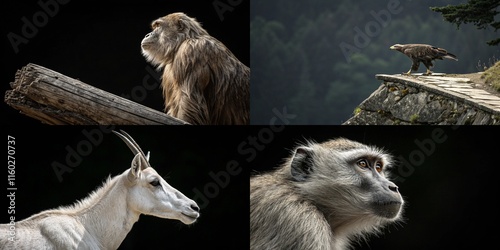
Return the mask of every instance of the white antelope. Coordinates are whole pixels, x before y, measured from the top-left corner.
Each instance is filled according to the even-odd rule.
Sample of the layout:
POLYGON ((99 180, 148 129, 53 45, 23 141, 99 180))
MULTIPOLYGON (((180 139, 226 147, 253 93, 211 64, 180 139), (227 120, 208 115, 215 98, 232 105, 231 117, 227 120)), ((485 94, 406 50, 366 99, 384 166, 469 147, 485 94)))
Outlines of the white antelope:
POLYGON ((12 233, 10 224, 0 224, 0 249, 117 249, 141 214, 152 215, 162 218, 179 220, 185 224, 194 223, 199 216, 199 208, 195 202, 168 184, 149 164, 149 151, 147 157, 131 136, 124 132, 119 133, 112 131, 125 142, 135 155, 131 164, 131 168, 119 175, 109 179, 99 188, 84 199, 70 206, 44 211, 23 220, 15 223, 15 238, 9 238, 12 233))

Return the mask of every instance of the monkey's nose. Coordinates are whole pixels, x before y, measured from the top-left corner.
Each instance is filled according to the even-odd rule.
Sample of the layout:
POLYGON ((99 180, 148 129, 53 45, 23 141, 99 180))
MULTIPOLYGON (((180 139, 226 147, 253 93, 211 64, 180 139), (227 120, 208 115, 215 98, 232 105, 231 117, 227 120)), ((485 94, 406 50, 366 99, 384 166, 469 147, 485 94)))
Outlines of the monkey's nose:
POLYGON ((390 190, 394 192, 398 193, 398 187, 395 185, 389 185, 388 189, 389 187, 389 191, 390 190))

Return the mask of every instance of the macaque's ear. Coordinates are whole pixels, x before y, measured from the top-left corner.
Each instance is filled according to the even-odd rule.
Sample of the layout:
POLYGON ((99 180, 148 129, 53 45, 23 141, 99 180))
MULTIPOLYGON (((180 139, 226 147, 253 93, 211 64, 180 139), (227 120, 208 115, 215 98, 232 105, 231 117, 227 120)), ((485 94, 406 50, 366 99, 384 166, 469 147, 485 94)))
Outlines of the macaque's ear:
POLYGON ((182 32, 188 25, 189 20, 187 20, 184 18, 180 18, 177 23, 177 31, 182 32))
POLYGON ((292 178, 296 181, 306 181, 310 174, 313 170, 313 165, 312 158, 313 152, 311 148, 307 147, 298 147, 295 151, 292 159, 291 166, 291 174, 292 178))
POLYGON ((127 177, 129 181, 133 182, 138 178, 140 177, 141 170, 147 166, 144 166, 145 163, 146 165, 144 158, 139 152, 133 159, 132 161, 130 170, 127 177))

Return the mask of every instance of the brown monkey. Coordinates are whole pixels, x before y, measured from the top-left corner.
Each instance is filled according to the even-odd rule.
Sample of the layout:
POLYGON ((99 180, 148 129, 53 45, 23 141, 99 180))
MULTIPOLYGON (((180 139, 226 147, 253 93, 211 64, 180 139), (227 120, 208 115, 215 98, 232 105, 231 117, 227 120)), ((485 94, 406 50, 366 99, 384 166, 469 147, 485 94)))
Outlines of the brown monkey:
POLYGON ((389 180, 389 170, 393 165, 391 156, 378 148, 341 138, 319 143, 310 142, 296 147, 293 153, 281 167, 269 173, 253 176, 250 181, 250 250, 271 249, 335 250, 349 248, 351 241, 362 238, 371 233, 378 233, 382 227, 400 219, 404 202, 395 184, 389 180))
POLYGON ((169 115, 183 120, 192 124, 219 125, 249 124, 249 83, 250 69, 238 60, 226 46, 216 39, 208 34, 195 19, 188 16, 183 13, 173 13, 153 21, 152 26, 153 31, 147 34, 141 42, 142 52, 148 61, 157 66, 164 69, 162 77, 162 87, 165 100, 165 112, 169 115))

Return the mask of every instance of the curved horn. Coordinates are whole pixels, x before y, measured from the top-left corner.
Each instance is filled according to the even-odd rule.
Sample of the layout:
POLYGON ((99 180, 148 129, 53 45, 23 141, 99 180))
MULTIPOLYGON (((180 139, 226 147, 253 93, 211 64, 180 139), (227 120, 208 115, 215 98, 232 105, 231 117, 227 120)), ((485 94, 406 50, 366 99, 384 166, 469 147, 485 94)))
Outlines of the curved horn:
POLYGON ((112 132, 116 135, 122 139, 132 152, 135 156, 137 154, 141 154, 141 155, 149 166, 149 152, 147 157, 140 147, 135 141, 129 134, 122 130, 119 132, 113 130, 112 132))

